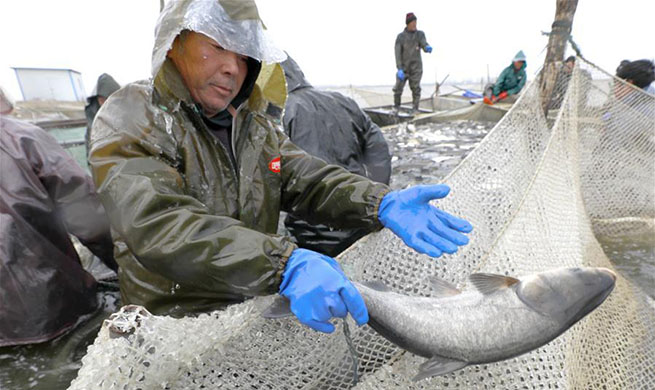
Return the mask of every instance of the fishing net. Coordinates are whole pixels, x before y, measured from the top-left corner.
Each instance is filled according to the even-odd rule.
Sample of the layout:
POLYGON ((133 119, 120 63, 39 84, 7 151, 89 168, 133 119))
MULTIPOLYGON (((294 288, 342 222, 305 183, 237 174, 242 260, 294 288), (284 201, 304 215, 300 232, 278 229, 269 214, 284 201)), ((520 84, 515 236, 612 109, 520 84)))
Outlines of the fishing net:
MULTIPOLYGON (((470 244, 454 255, 435 259, 416 254, 386 229, 359 241, 339 258, 347 274, 354 280, 380 280, 396 291, 410 295, 432 295, 427 276, 434 275, 467 289, 467 275, 480 271, 518 276, 564 266, 596 266, 613 268, 594 234, 618 235, 636 231, 653 235, 655 216, 655 97, 616 79, 581 59, 550 101, 548 114, 544 116, 538 82, 529 85, 513 108, 445 180, 453 190, 438 206, 471 221, 474 227, 470 244)), ((357 327, 349 320, 348 328, 358 357, 358 383, 353 374, 353 358, 342 330, 343 322, 337 321, 337 331, 330 335, 320 334, 298 324, 295 319, 265 320, 259 314, 271 301, 271 297, 257 298, 222 311, 184 319, 154 316, 137 307, 127 307, 106 322, 88 353, 71 389, 201 389, 205 388, 292 389, 373 389, 468 388, 501 389, 655 389, 655 304, 643 291, 619 275, 615 289, 605 303, 554 341, 528 354, 497 363, 471 366, 450 374, 417 382, 410 381, 424 360, 400 349, 367 327, 357 327)))

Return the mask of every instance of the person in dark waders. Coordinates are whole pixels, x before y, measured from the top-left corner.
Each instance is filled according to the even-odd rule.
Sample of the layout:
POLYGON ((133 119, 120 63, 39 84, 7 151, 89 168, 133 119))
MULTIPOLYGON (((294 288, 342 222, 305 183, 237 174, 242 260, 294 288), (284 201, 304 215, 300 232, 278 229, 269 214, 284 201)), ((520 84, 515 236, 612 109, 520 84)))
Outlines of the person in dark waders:
POLYGON ((323 333, 335 331, 330 319, 350 314, 360 326, 368 321, 368 312, 362 297, 332 257, 299 247, 288 237, 276 235, 281 209, 312 222, 340 228, 390 229, 412 248, 435 258, 468 243, 469 222, 438 209, 429 201, 447 196, 449 189, 446 185, 418 186, 397 191, 307 154, 288 139, 276 121, 286 101, 286 84, 280 62, 287 58, 268 38, 253 0, 187 0, 167 2, 157 22, 152 60, 152 79, 128 84, 112 95, 101 108, 92 126, 90 161, 93 176, 112 226, 123 304, 140 304, 156 314, 181 316, 221 309, 259 295, 278 293, 290 300, 290 309, 300 322, 323 333))
POLYGON ((414 114, 418 111, 421 91, 420 83, 423 73, 421 54, 421 50, 427 53, 432 53, 432 47, 427 43, 425 35, 423 31, 417 30, 417 17, 411 12, 406 15, 406 28, 397 37, 395 43, 395 55, 397 71, 396 74, 396 82, 393 89, 394 95, 394 111, 398 112, 401 102, 401 96, 406 83, 409 79, 409 86, 412 92, 412 105, 414 114))

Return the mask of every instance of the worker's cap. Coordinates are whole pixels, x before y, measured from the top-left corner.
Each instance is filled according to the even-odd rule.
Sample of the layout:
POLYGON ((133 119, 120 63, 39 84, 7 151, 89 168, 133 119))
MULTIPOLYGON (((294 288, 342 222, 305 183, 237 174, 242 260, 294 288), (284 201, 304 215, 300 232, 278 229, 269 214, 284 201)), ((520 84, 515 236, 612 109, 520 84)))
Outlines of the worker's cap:
POLYGON ((417 20, 417 18, 413 12, 410 12, 406 14, 406 24, 408 24, 412 22, 413 21, 417 20))

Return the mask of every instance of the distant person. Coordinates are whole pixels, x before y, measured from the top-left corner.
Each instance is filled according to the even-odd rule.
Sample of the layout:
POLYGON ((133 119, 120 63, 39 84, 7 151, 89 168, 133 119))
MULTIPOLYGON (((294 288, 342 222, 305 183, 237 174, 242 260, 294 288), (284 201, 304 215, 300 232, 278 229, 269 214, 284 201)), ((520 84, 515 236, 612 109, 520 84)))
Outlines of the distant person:
POLYGON ((494 104, 500 101, 513 102, 517 100, 515 96, 519 93, 526 83, 527 77, 525 70, 527 66, 526 58, 523 51, 519 51, 513 59, 511 64, 502 71, 495 83, 485 87, 483 100, 487 104, 494 104))
MULTIPOLYGON (((559 69, 555 86, 551 100, 549 105, 549 109, 556 109, 560 108, 565 95, 568 89, 569 84, 572 77, 576 62, 576 56, 569 56, 561 65, 559 69)), ((578 98, 581 103, 584 103, 579 107, 584 107, 590 87, 591 79, 591 74, 586 69, 581 69, 580 74, 581 78, 580 83, 581 83, 579 91, 580 91, 578 98)))
POLYGON ((103 73, 99 77, 92 96, 87 98, 87 104, 85 107, 85 113, 87 121, 87 129, 85 137, 85 145, 88 155, 89 147, 90 133, 94 119, 101 106, 102 106, 109 96, 120 89, 120 85, 107 73, 103 73))
POLYGON ((651 127, 655 116, 655 104, 652 97, 650 98, 641 91, 647 92, 647 89, 655 79, 655 66, 651 60, 642 59, 642 60, 622 62, 617 69, 616 77, 626 82, 615 81, 613 88, 614 90, 613 94, 615 100, 611 101, 603 117, 607 122, 609 128, 613 129, 612 134, 618 129, 629 128, 636 126, 642 126, 642 123, 646 123, 651 127))
POLYGON ((412 104, 414 112, 418 111, 421 92, 420 82, 422 77, 422 67, 421 50, 427 53, 432 53, 432 47, 427 43, 425 35, 423 31, 417 30, 417 17, 411 12, 406 15, 406 26, 403 32, 398 35, 395 42, 395 54, 397 71, 396 76, 396 82, 393 89, 394 95, 394 110, 398 111, 400 107, 402 93, 408 79, 409 81, 409 86, 412 92, 412 104))
MULTIPOLYGON (((617 69, 616 76, 635 86, 644 90, 649 93, 654 94, 654 92, 652 84, 655 79, 655 66, 653 61, 645 59, 633 61, 623 60, 617 69)), ((627 89, 618 89, 616 93, 627 93, 627 89)))
MULTIPOLYGON (((380 129, 360 108, 355 101, 337 92, 316 90, 306 79, 298 64, 289 56, 282 64, 286 77, 288 93, 283 120, 284 129, 292 142, 311 155, 319 157, 328 163, 338 165, 354 173, 380 183, 389 184, 391 169, 391 156, 388 146, 380 129)), ((285 225, 300 247, 324 253, 330 256, 335 256, 372 230, 366 228, 334 230, 322 224, 312 224, 292 214, 288 214, 285 225)))
POLYGON ((12 103, 0 91, 0 163, 2 170, 0 177, 0 347, 45 342, 71 330, 83 316, 92 313, 97 309, 96 282, 83 268, 69 236, 73 234, 111 269, 117 270, 109 228, 109 222, 99 201, 91 180, 68 153, 60 147, 55 139, 40 128, 8 116, 12 109, 12 103))
MULTIPOLYGON (((655 66, 652 61, 644 59, 643 60, 631 61, 624 60, 617 68, 616 77, 624 81, 615 80, 611 97, 606 103, 602 117, 607 129, 600 143, 606 143, 611 146, 625 142, 629 145, 640 145, 647 148, 652 148, 653 140, 642 135, 651 133, 655 117, 655 99, 644 92, 655 79, 655 66), (638 141, 633 137, 639 137, 638 141)), ((618 151, 613 149, 613 153, 618 151)))

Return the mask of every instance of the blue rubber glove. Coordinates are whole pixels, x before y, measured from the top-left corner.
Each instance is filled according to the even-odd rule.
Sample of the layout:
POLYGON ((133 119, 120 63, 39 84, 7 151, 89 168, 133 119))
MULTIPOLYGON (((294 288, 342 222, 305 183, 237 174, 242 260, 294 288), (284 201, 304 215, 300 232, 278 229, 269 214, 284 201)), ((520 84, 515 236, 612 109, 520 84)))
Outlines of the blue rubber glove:
POLYGON ((467 245, 469 239, 463 234, 472 231, 471 223, 453 216, 429 204, 432 199, 444 198, 451 189, 446 185, 421 185, 402 190, 389 192, 382 200, 379 208, 378 217, 382 224, 391 230, 405 242, 410 247, 420 253, 424 253, 434 257, 440 256, 443 252, 452 254, 457 251, 457 246, 467 245))
POLYGON ((429 45, 427 45, 424 50, 426 51, 424 52, 431 53, 432 51, 432 47, 429 45))
POLYGON ((368 322, 368 313, 364 301, 359 292, 344 274, 336 260, 325 255, 306 249, 295 249, 289 258, 282 276, 283 280, 280 289, 280 295, 289 299, 291 311, 298 319, 302 323, 318 331, 329 333, 333 332, 335 328, 329 321, 332 317, 346 317, 348 311, 359 326, 368 322))
POLYGON ((405 74, 403 70, 402 69, 398 69, 397 74, 397 78, 401 80, 402 82, 405 78, 405 74))

